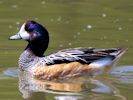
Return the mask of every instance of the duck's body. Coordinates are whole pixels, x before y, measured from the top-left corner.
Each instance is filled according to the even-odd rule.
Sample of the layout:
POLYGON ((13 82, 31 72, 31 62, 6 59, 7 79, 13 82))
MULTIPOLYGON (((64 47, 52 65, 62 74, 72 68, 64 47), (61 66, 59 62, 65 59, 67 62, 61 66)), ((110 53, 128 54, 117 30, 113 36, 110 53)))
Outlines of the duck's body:
POLYGON ((128 49, 126 48, 119 48, 105 49, 85 48, 79 48, 65 49, 49 55, 47 56, 43 56, 44 51, 47 49, 49 40, 48 31, 41 25, 33 21, 27 21, 29 22, 23 24, 18 34, 11 37, 9 38, 12 39, 20 39, 20 38, 28 41, 29 43, 27 47, 26 47, 24 51, 21 55, 19 59, 19 68, 22 70, 30 72, 34 76, 40 79, 45 79, 49 80, 54 79, 63 78, 75 76, 79 76, 89 74, 87 75, 92 75, 98 72, 98 73, 106 67, 104 66, 112 66, 117 59, 128 49))

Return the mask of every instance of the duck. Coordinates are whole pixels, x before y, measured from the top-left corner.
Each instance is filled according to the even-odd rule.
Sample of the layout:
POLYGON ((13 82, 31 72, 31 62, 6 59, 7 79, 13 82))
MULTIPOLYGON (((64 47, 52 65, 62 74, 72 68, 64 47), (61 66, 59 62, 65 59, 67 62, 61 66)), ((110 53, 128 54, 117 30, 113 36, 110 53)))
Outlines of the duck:
POLYGON ((49 33, 45 27, 41 24, 33 20, 27 20, 21 27, 18 33, 15 35, 9 37, 10 40, 20 40, 20 39, 24 40, 28 42, 28 44, 22 53, 19 58, 18 64, 21 71, 28 72, 34 77, 38 79, 45 80, 65 79, 67 78, 83 76, 86 75, 91 76, 98 75, 104 72, 108 72, 116 63, 121 56, 126 52, 128 48, 116 48, 102 49, 90 47, 81 47, 64 49, 48 55, 44 55, 44 52, 47 50, 49 42, 49 33))

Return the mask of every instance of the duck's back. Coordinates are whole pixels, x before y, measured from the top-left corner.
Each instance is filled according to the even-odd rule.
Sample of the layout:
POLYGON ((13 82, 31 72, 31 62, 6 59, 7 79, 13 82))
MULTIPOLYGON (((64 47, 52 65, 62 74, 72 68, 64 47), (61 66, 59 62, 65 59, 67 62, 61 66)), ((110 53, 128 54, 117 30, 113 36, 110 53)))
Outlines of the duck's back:
POLYGON ((85 48, 75 48, 73 49, 67 49, 59 51, 48 56, 43 57, 41 63, 38 63, 38 64, 35 68, 33 72, 36 77, 40 79, 49 79, 47 80, 53 79, 69 77, 85 75, 86 74, 93 75, 95 72, 100 73, 102 72, 99 72, 105 68, 102 67, 109 66, 107 69, 114 64, 113 63, 128 49, 123 48, 119 48, 105 49, 85 48))

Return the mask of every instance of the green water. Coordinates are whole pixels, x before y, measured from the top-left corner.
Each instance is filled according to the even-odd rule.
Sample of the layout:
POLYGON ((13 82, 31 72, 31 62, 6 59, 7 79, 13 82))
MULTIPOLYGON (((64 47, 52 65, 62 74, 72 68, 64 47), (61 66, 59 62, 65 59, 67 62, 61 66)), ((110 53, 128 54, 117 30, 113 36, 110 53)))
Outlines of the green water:
MULTIPOLYGON (((127 72, 123 78, 120 72, 117 76, 109 75, 103 75, 92 79, 88 78, 84 78, 72 80, 69 80, 65 86, 69 86, 70 87, 69 91, 53 90, 48 88, 49 91, 45 91, 43 88, 39 88, 37 84, 36 85, 39 89, 34 89, 35 82, 31 82, 30 84, 21 82, 23 78, 19 77, 19 79, 12 76, 16 76, 16 73, 7 69, 9 68, 15 68, 18 66, 17 62, 19 56, 23 50, 26 44, 26 41, 9 41, 8 37, 18 32, 19 27, 27 20, 35 20, 43 24, 49 30, 50 36, 50 41, 49 48, 46 53, 47 54, 54 52, 58 50, 66 48, 79 47, 95 47, 100 48, 123 47, 129 47, 128 52, 122 57, 117 66, 127 66, 126 68, 129 69, 128 65, 133 68, 132 54, 133 56, 133 45, 132 41, 133 35, 133 0, 71 0, 20 0, 0 0, 0 100, 24 100, 22 99, 31 100, 133 100, 132 90, 133 92, 133 75, 127 72), (24 95, 25 92, 20 89, 20 85, 28 84, 29 86, 25 91, 30 94, 24 95), (74 88, 72 83, 76 84, 79 88, 74 88), (101 87, 104 92, 96 89, 101 87), (8 75, 4 74, 4 71, 7 71, 8 75)), ((53 86, 61 85, 66 82, 53 82, 52 85, 53 86)), ((130 72, 132 73, 133 71, 131 68, 130 72)))

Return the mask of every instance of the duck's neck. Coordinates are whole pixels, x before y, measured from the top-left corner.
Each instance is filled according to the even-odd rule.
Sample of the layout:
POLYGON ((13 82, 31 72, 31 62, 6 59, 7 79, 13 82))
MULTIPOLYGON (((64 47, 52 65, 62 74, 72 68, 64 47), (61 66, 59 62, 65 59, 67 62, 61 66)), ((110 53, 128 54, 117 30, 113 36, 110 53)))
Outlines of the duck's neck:
POLYGON ((40 58, 33 54, 33 53, 30 49, 26 49, 20 56, 19 60, 18 64, 19 62, 19 68, 22 70, 29 71, 36 62, 37 64, 37 60, 40 58))
POLYGON ((33 41, 29 42, 29 43, 25 49, 26 50, 30 50, 34 55, 39 57, 43 57, 43 53, 45 52, 48 47, 48 44, 49 40, 47 39, 43 40, 45 39, 41 38, 43 39, 39 38, 41 39, 37 39, 33 41))
POLYGON ((48 46, 48 39, 46 40, 40 39, 36 40, 38 39, 35 40, 30 42, 29 43, 22 54, 21 55, 19 59, 19 68, 22 70, 30 71, 31 69, 31 67, 32 69, 37 62, 38 64, 38 62, 41 56, 42 58, 43 56, 43 54, 46 50, 48 46))

